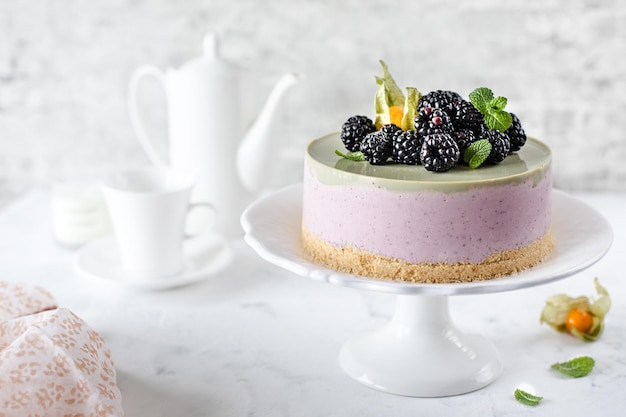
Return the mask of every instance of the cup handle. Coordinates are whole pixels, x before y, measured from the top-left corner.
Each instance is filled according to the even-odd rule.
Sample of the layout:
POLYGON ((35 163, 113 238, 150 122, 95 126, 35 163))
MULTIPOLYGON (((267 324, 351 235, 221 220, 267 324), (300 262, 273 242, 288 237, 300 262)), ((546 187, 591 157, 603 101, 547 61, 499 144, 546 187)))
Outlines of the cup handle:
POLYGON ((153 143, 148 136, 142 124, 139 112, 137 97, 138 86, 140 81, 147 76, 151 76, 158 81, 166 93, 167 98, 166 79, 165 73, 156 67, 146 65, 137 68, 133 73, 129 81, 128 98, 128 106, 131 124, 137 137, 138 141, 152 163, 157 166, 163 166, 167 165, 163 158, 157 151, 153 143))
POLYGON ((197 232, 193 233, 185 233, 183 238, 187 239, 199 236, 208 229, 214 226, 216 218, 216 209, 214 205, 210 203, 206 202, 198 202, 194 203, 189 203, 187 210, 187 215, 193 210, 197 208, 202 207, 209 209, 213 215, 212 221, 202 225, 202 229, 197 232))

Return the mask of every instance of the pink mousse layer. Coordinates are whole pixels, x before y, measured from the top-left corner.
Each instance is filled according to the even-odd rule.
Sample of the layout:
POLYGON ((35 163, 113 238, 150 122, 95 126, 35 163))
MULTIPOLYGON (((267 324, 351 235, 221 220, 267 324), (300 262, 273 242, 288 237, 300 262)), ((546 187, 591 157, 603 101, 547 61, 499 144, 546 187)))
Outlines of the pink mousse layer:
POLYGON ((303 223, 310 233, 339 248, 347 246, 388 257, 401 259, 411 263, 434 262, 468 262, 477 263, 494 253, 527 245, 545 235, 551 224, 551 177, 548 169, 545 177, 537 184, 531 179, 521 183, 446 193, 435 191, 401 192, 371 187, 335 185, 324 185, 306 171, 304 180, 303 223))

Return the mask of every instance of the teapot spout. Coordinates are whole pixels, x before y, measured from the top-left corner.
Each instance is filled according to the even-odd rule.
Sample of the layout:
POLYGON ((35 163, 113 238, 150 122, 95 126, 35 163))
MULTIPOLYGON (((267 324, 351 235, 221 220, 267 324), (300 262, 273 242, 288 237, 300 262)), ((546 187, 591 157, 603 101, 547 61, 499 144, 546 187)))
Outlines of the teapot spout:
POLYGON ((273 151, 275 138, 271 133, 271 128, 283 95, 291 87, 304 78, 302 74, 294 73, 286 73, 278 82, 271 92, 261 112, 254 123, 247 131, 239 147, 237 157, 237 167, 240 180, 244 187, 253 194, 258 194, 267 183, 269 170, 267 164, 273 151))

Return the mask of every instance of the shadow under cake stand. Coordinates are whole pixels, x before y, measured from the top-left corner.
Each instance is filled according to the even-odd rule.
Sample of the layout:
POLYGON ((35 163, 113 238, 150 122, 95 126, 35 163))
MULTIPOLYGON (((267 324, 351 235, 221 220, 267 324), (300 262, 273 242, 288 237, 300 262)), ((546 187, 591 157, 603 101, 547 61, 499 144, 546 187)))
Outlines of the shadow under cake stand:
POLYGON ((246 209, 242 216, 242 225, 245 231, 245 241, 265 260, 297 274, 317 281, 359 289, 397 294, 396 310, 390 321, 381 328, 354 336, 345 343, 339 355, 340 364, 346 373, 366 386, 394 394, 419 397, 435 397, 455 395, 477 390, 493 382, 501 373, 502 365, 498 351, 490 341, 483 336, 466 334, 456 328, 449 316, 448 296, 502 292, 544 284, 571 276, 591 266, 603 257, 610 248, 613 238, 612 229, 602 215, 584 203, 559 191, 553 190, 552 229, 556 247, 544 262, 521 273, 491 280, 450 284, 423 284, 374 279, 334 271, 312 261, 304 252, 300 239, 302 204, 302 184, 296 184, 260 198, 246 209))

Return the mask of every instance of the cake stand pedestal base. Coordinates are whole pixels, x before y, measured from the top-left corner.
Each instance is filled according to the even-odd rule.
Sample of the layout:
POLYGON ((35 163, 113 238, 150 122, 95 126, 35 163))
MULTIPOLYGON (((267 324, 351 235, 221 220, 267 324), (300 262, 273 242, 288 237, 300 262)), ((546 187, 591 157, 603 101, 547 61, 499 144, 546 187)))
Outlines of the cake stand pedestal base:
POLYGON ((462 394, 479 389, 493 382, 501 374, 502 366, 498 352, 492 343, 482 336, 465 334, 456 328, 449 317, 448 296, 398 295, 395 313, 390 321, 380 329, 364 333, 351 338, 342 348, 339 359, 341 365, 346 373, 366 386, 389 393, 418 397, 438 397, 462 394))

